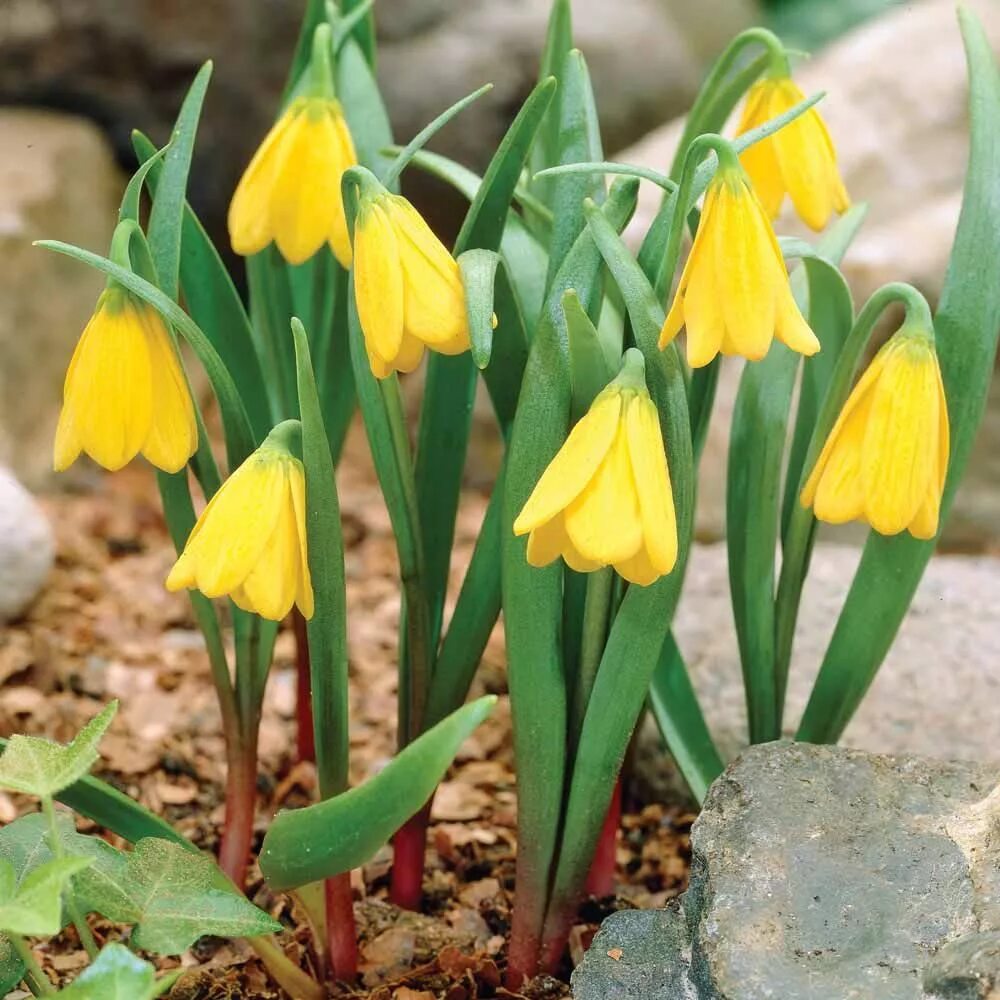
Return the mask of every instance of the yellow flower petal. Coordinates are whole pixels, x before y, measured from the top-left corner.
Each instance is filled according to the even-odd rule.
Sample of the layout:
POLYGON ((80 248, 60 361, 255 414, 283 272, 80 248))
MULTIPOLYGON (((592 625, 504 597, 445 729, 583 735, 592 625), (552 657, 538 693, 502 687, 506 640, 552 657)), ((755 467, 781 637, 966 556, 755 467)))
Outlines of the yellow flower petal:
POLYGON ((540 478, 527 502, 514 523, 514 534, 522 535, 547 522, 569 505, 589 483, 611 447, 617 432, 621 403, 620 392, 601 393, 588 412, 575 426, 540 478))
POLYGON ((563 551, 567 546, 568 541, 562 521, 562 516, 560 512, 549 521, 539 525, 530 531, 527 544, 526 553, 527 562, 534 567, 541 568, 548 565, 561 556, 563 551))
POLYGON ((947 476, 950 457, 950 422, 947 401, 939 362, 935 353, 934 361, 939 410, 939 425, 937 486, 939 494, 943 492, 947 476))
POLYGON ((619 561, 614 564, 614 570, 628 582, 642 586, 647 586, 653 583, 663 575, 663 571, 654 566, 649 554, 643 546, 634 556, 627 560, 619 561))
POLYGON ((241 255, 251 255, 264 249, 272 240, 270 209, 273 186, 289 150, 284 141, 304 103, 301 99, 293 103, 272 128, 256 152, 238 184, 229 208, 228 227, 233 251, 241 255))
POLYGON ((152 403, 153 415, 149 433, 142 447, 142 453, 150 463, 166 472, 173 473, 181 470, 197 449, 198 435, 194 409, 187 381, 171 337, 160 316, 153 309, 144 309, 142 315, 151 365, 152 403))
POLYGON ((583 558, 605 565, 630 558, 642 546, 642 525, 628 451, 628 444, 624 421, 619 421, 613 444, 591 480, 565 510, 564 521, 569 538, 583 558))
POLYGON ((242 590, 253 611, 267 619, 279 621, 289 613, 295 601, 299 576, 299 537, 289 489, 281 505, 276 524, 259 557, 242 585, 242 590))
POLYGON ((839 524, 862 517, 865 499, 861 474, 862 455, 873 395, 873 391, 865 391, 857 398, 838 423, 828 442, 829 453, 824 458, 821 475, 812 474, 806 492, 812 487, 814 498, 814 513, 817 518, 831 524, 839 524))
MULTIPOLYGON (((785 195, 785 187, 773 144, 766 139, 756 143, 740 154, 740 161, 750 177, 755 191, 769 219, 777 218, 785 195)), ((736 135, 741 135, 763 124, 775 116, 770 107, 772 89, 771 80, 763 80, 754 85, 748 93, 745 107, 736 135)))
POLYGON ((719 226, 718 192, 714 184, 709 194, 714 198, 710 206, 706 197, 706 210, 703 214, 691 253, 689 282, 684 295, 684 317, 687 339, 687 359, 692 368, 702 367, 712 361, 719 352, 725 333, 725 321, 716 266, 716 243, 721 237, 719 226))
POLYGON ((308 557, 306 518, 306 503, 304 470, 300 462, 293 460, 289 472, 289 479, 299 549, 295 599, 301 613, 308 620, 312 618, 314 611, 314 596, 308 557))
POLYGON ((906 338, 893 345, 874 393, 862 457, 862 474, 866 519, 880 533, 890 535, 903 531, 916 516, 925 499, 928 484, 933 481, 938 456, 935 436, 939 427, 938 397, 932 346, 906 338))
POLYGON ((328 237, 330 248, 343 268, 350 269, 353 258, 352 249, 343 202, 341 181, 344 171, 358 162, 356 151, 351 134, 338 103, 334 101, 330 105, 327 112, 332 124, 337 148, 335 160, 339 165, 340 174, 338 178, 331 208, 332 222, 328 237))
POLYGON ((638 499, 644 540, 642 552, 647 563, 657 575, 669 573, 675 565, 678 547, 675 512, 666 456, 656 406, 649 397, 640 394, 627 405, 626 424, 629 456, 638 499))
MULTIPOLYGON (((380 199, 362 207, 355 229, 355 261, 354 272, 355 296, 359 319, 370 355, 375 355, 386 368, 390 368, 401 349, 404 332, 404 305, 403 276, 396 235, 380 199)), ((376 377, 385 377, 379 371, 389 372, 372 364, 376 377)))

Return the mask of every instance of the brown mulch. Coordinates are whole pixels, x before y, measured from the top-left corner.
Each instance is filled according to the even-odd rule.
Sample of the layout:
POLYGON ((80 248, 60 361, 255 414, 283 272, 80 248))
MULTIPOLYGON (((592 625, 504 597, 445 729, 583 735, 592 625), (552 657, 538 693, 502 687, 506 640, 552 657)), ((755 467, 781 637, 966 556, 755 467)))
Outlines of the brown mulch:
MULTIPOLYGON (((58 539, 58 562, 45 591, 23 620, 0 631, 0 734, 29 733, 66 741, 111 697, 122 702, 95 773, 152 809, 206 850, 215 850, 223 814, 224 754, 219 718, 202 643, 185 596, 168 594, 162 586, 172 558, 152 474, 139 464, 98 481, 94 491, 43 498, 58 539)), ((387 847, 361 871, 353 873, 361 952, 361 983, 336 995, 393 1000, 456 1000, 500 996, 514 876, 516 802, 502 632, 495 630, 477 677, 477 689, 501 696, 494 715, 467 741, 435 798, 424 882, 424 913, 401 912, 386 901, 391 852, 387 847)), ((400 602, 394 545, 386 513, 355 428, 338 476, 345 532, 350 623, 352 780, 359 781, 377 772, 393 754, 396 680, 395 659, 400 602)), ((571 938, 571 959, 578 962, 600 920, 617 907, 660 905, 683 890, 687 876, 691 816, 683 807, 627 803, 618 845, 617 895, 585 904, 571 938)), ((287 627, 279 635, 261 729, 257 837, 279 807, 306 804, 316 792, 313 767, 295 760, 294 636, 287 627)), ((174 1000, 261 999, 282 996, 246 943, 204 939, 179 960, 188 972, 169 995, 174 1000)), ((284 947, 310 967, 308 933, 289 898, 271 895, 255 869, 247 886, 250 896, 285 922, 284 947)), ((86 962, 72 929, 50 942, 39 942, 35 951, 55 981, 69 982, 86 962)), ((470 490, 459 513, 453 584, 457 587, 485 508, 485 497, 470 490)), ((567 982, 542 978, 529 985, 523 995, 538 999, 569 996, 567 982)), ((0 825, 36 807, 30 800, 0 792, 0 825)), ((97 920, 93 925, 100 940, 121 936, 121 929, 97 920)))

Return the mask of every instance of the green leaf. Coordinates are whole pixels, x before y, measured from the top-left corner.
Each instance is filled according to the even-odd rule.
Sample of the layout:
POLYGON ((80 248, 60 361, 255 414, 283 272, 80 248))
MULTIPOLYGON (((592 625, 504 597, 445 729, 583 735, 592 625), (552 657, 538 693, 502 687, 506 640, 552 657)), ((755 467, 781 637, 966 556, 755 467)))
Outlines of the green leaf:
MULTIPOLYGON (((553 0, 540 67, 539 82, 551 77, 558 79, 566 62, 566 58, 573 46, 572 12, 570 0, 553 0)), ((552 180, 534 178, 542 169, 559 164, 559 148, 560 118, 558 105, 554 105, 545 112, 539 131, 537 144, 531 150, 529 168, 532 178, 532 188, 546 204, 551 204, 552 180)))
POLYGON ((58 933, 62 926, 62 895, 73 876, 90 864, 89 858, 63 857, 48 861, 28 873, 18 884, 12 864, 4 859, 0 859, 0 930, 24 936, 50 936, 58 933))
POLYGON ((347 612, 344 568, 343 538, 333 462, 312 369, 307 336, 300 322, 294 318, 291 325, 296 357, 299 406, 302 424, 302 446, 306 485, 306 524, 308 556, 314 594, 315 612, 307 624, 317 770, 321 796, 326 798, 347 788, 349 757, 347 612))
MULTIPOLYGON (((541 475, 567 437, 571 399, 568 342, 561 299, 566 291, 574 288, 589 315, 596 315, 602 292, 602 258, 589 229, 582 231, 554 281, 532 342, 510 440, 501 523, 502 588, 519 789, 517 877, 520 897, 513 934, 517 940, 534 939, 541 932, 559 829, 566 767, 567 711, 562 639, 563 567, 557 562, 541 570, 527 565, 525 538, 513 535, 513 523, 541 475)), ((613 183, 603 210, 612 228, 622 229, 634 210, 639 181, 624 178, 613 183)))
POLYGON ((465 291, 466 311, 470 335, 472 357, 478 368, 483 370, 489 363, 492 351, 494 308, 494 283, 500 256, 495 251, 480 249, 471 249, 460 255, 457 260, 461 273, 465 291))
POLYGON ((172 300, 177 298, 179 283, 182 234, 188 178, 198 124, 205 95, 212 71, 212 64, 210 60, 201 67, 186 95, 172 131, 170 144, 163 162, 160 181, 150 214, 148 229, 148 238, 160 287, 172 300))
POLYGON ((109 276, 157 310, 191 345, 205 369, 219 402, 225 435, 230 468, 237 468, 254 449, 255 441, 241 396, 230 374, 212 343, 189 315, 154 285, 105 257, 59 241, 43 240, 34 244, 84 262, 109 276))
MULTIPOLYGON (((121 882, 116 886, 117 899, 127 898, 130 908, 117 911, 115 920, 135 924, 131 939, 135 947, 161 954, 180 954, 200 937, 208 934, 227 937, 250 937, 280 930, 279 924, 233 889, 210 858, 186 850, 168 841, 146 837, 125 855, 126 862, 120 873, 121 882)), ((109 867, 105 875, 109 887, 116 873, 109 867)))
POLYGON ((0 787, 43 798, 51 798, 86 775, 99 757, 97 746, 118 709, 118 701, 113 701, 91 720, 69 744, 62 745, 44 738, 18 735, 11 736, 0 762, 0 787))
MULTIPOLYGON (((356 41, 350 39, 340 51, 336 64, 337 90, 360 163, 379 177, 383 176, 392 161, 392 157, 383 151, 392 144, 392 133, 388 114, 370 65, 356 41)), ((398 190, 398 186, 393 185, 390 190, 398 190)))
POLYGON ((281 100, 282 107, 289 101, 302 75, 308 67, 312 53, 314 32, 319 25, 327 22, 327 0, 307 0, 300 29, 281 100))
POLYGON ((709 731, 685 664, 672 632, 668 632, 650 684, 649 701, 653 715, 665 742, 681 774, 699 805, 703 802, 709 786, 723 772, 724 764, 709 731))
POLYGON ((602 349, 598 331, 584 309, 575 290, 569 289, 563 294, 562 303, 568 339, 572 398, 571 419, 574 423, 586 413, 597 394, 609 383, 616 373, 610 369, 602 349))
POLYGON ((0 995, 4 996, 22 981, 25 971, 25 964, 6 935, 0 934, 0 995))
MULTIPOLYGON (((213 344, 242 393, 255 436, 262 441, 273 424, 267 390, 250 323, 241 299, 217 249, 189 204, 185 204, 181 238, 180 281, 189 313, 213 344)), ((143 133, 133 132, 132 143, 143 168, 151 167, 146 180, 155 200, 163 167, 159 162, 149 163, 156 150, 143 133)))
MULTIPOLYGON (((951 426, 951 457, 942 506, 941 522, 946 521, 983 413, 997 349, 997 335, 1000 328, 1000 286, 991 275, 992 263, 1000 254, 1000 192, 995 181, 1000 174, 1000 80, 991 47, 976 16, 964 6, 958 12, 969 66, 971 145, 962 209, 935 322, 935 332, 951 426)), ((906 534, 888 538, 872 532, 829 646, 799 730, 798 738, 815 742, 835 741, 842 733, 875 676, 897 632, 935 547, 933 542, 921 542, 906 534)))
MULTIPOLYGON (((603 156, 597 112, 588 70, 582 53, 574 48, 566 55, 559 80, 558 104, 559 122, 557 153, 559 164, 599 161, 603 156)), ((566 174, 553 177, 548 201, 553 211, 553 221, 548 245, 549 257, 547 284, 551 284, 565 256, 584 227, 583 200, 588 197, 600 201, 604 195, 603 178, 598 174, 566 174)))
POLYGON ((494 286, 494 302, 497 327, 492 333, 491 358, 483 376, 496 413, 502 436, 508 437, 514 416, 529 350, 527 330, 518 297, 514 290, 506 260, 501 256, 504 265, 497 271, 494 286))
POLYGON ((401 825, 425 805, 463 742, 491 711, 497 699, 489 695, 465 706, 406 746, 382 771, 362 785, 320 803, 299 810, 279 812, 266 835, 260 858, 261 869, 270 886, 277 891, 293 888, 346 872, 367 862, 401 825))
POLYGON ((591 202, 586 208, 588 227, 616 283, 627 308, 636 346, 643 353, 648 389, 658 411, 673 492, 679 546, 677 563, 672 572, 647 587, 630 586, 614 619, 599 666, 583 724, 568 791, 561 843, 545 925, 545 937, 560 936, 582 889, 632 733, 645 699, 680 593, 693 528, 694 468, 684 375, 676 344, 661 351, 657 344, 665 312, 642 269, 602 213, 591 202))
POLYGON ((167 992, 182 974, 183 970, 172 971, 157 980, 155 968, 148 962, 135 955, 124 945, 114 942, 105 946, 91 965, 81 973, 71 985, 57 994, 69 1000, 153 1000, 167 992))

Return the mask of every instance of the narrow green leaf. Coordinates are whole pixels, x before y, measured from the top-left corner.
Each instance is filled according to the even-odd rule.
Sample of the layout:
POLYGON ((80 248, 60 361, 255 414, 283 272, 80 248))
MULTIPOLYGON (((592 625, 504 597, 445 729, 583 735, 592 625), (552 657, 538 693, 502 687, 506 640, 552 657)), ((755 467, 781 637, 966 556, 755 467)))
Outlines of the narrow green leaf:
MULTIPOLYGON (((567 711, 561 628, 563 604, 563 566, 558 562, 539 570, 526 561, 526 539, 513 535, 513 522, 568 433, 571 398, 568 341, 561 299, 566 291, 574 288, 589 315, 597 314, 602 290, 602 258, 589 229, 582 231, 554 281, 531 346, 510 440, 501 524, 502 588, 518 779, 518 843, 517 874, 519 901, 514 939, 536 939, 542 930, 560 824, 566 767, 567 711)), ((622 178, 613 183, 603 210, 612 228, 621 230, 634 210, 639 181, 622 178)))
POLYGON ((51 798, 85 776, 99 757, 98 745, 118 709, 118 701, 112 701, 80 731, 78 735, 66 746, 40 737, 17 735, 11 737, 0 760, 0 786, 40 798, 51 798))
POLYGON ((649 701, 653 715, 665 742, 681 774, 699 805, 703 802, 709 786, 723 771, 724 765, 707 725, 689 676, 688 670, 672 632, 668 632, 650 684, 649 701))
POLYGON ((67 1000, 153 1000, 167 992, 182 974, 183 970, 172 971, 157 980, 154 965, 133 954, 126 946, 113 941, 104 947, 93 963, 81 973, 71 985, 57 994, 67 1000))
POLYGON ((173 300, 178 295, 182 235, 187 183, 198 124, 205 95, 212 72, 212 64, 210 60, 202 66, 188 90, 173 128, 170 143, 163 164, 160 181, 150 214, 148 229, 148 237, 160 288, 173 300))
POLYGON ((490 695, 464 706, 406 746, 382 771, 362 785, 320 803, 299 810, 279 812, 266 835, 260 858, 261 869, 270 886, 278 892, 346 872, 367 862, 403 823, 425 805, 463 742, 490 713, 497 699, 490 695))
POLYGON ((131 939, 135 947, 165 955, 180 954, 200 937, 207 934, 226 937, 252 937, 280 930, 280 925, 231 887, 223 889, 223 877, 213 861, 208 857, 188 851, 171 842, 149 838, 142 840, 128 853, 124 887, 132 903, 134 928, 131 939))
MULTIPOLYGON (((539 82, 551 77, 558 79, 573 44, 572 12, 570 0, 553 0, 540 65, 539 82)), ((559 149, 560 117, 557 105, 552 105, 544 115, 539 132, 538 141, 531 151, 529 169, 532 176, 532 189, 547 205, 551 203, 552 181, 543 179, 535 179, 535 175, 545 168, 559 164, 559 149)))
POLYGON ((12 866, 4 859, 0 858, 0 930, 23 936, 49 936, 57 934, 62 929, 62 895, 73 876, 91 863, 88 858, 64 857, 51 860, 33 869, 17 884, 12 866))
POLYGON ((197 324, 174 302, 159 289, 139 276, 104 257, 60 241, 43 240, 35 244, 79 260, 108 275, 157 310, 191 345, 205 369, 219 402, 225 434, 229 467, 236 468, 254 450, 255 442, 242 399, 232 378, 215 348, 197 324))
POLYGON ((459 100, 437 116, 414 137, 397 155, 395 159, 388 167, 383 175, 379 175, 384 186, 390 187, 398 183, 399 177, 412 159, 433 137, 459 114, 477 100, 493 89, 493 84, 487 83, 459 100))
MULTIPOLYGON (((603 155, 595 102, 588 70, 582 53, 574 48, 566 55, 559 80, 558 104, 559 126, 557 153, 559 164, 600 161, 603 155)), ((552 178, 548 201, 554 215, 548 246, 549 256, 547 284, 551 284, 565 256, 584 227, 583 202, 587 197, 600 201, 604 193, 602 175, 582 173, 559 175, 552 178)))
MULTIPOLYGON (((353 30, 354 37, 359 48, 363 52, 368 65, 374 69, 376 57, 376 42, 374 13, 369 9, 368 13, 356 24, 353 30)), ((345 18, 350 16, 354 10, 366 0, 341 0, 341 12, 345 18)))
MULTIPOLYGON (((273 424, 267 391, 249 320, 238 292, 216 248, 190 205, 186 203, 182 227, 180 267, 180 281, 187 307, 192 317, 211 341, 242 392, 249 417, 256 437, 263 440, 273 424)), ((153 145, 142 133, 132 132, 133 146, 144 169, 149 168, 147 182, 155 199, 162 170, 160 161, 150 162, 155 153, 153 145)))
POLYGON ((489 363, 492 351, 494 312, 494 283, 500 256, 494 250, 472 249, 461 254, 457 259, 465 291, 466 311, 470 335, 472 356, 477 368, 484 369, 489 363))
POLYGON ((307 0, 300 29, 281 100, 282 107, 289 101, 302 75, 306 70, 311 59, 314 33, 317 27, 327 21, 327 7, 326 0, 307 0))
MULTIPOLYGON (((392 144, 392 132, 388 114, 370 65, 356 41, 351 39, 342 47, 336 62, 337 90, 352 137, 360 163, 379 177, 384 175, 392 161, 392 157, 383 151, 392 144)), ((393 185, 390 190, 398 190, 398 186, 393 185)))
POLYGON ((630 586, 614 619, 599 666, 584 721, 568 792, 562 838, 546 921, 546 936, 561 935, 565 919, 581 892, 618 775, 676 607, 693 530, 694 468, 684 376, 676 344, 661 352, 657 344, 665 313, 642 269, 602 213, 592 203, 587 206, 588 227, 622 295, 629 314, 635 342, 645 360, 647 386, 658 410, 674 498, 679 548, 677 564, 671 573, 647 587, 630 586))
POLYGON ((584 309, 574 289, 565 291, 562 300, 562 305, 568 337, 571 387, 572 396, 571 419, 574 423, 586 413, 597 394, 606 386, 616 373, 609 368, 601 344, 598 331, 584 309))
POLYGON ((497 270, 494 287, 494 301, 498 326, 493 333, 490 362, 483 375, 504 439, 508 437, 513 420, 529 350, 527 330, 519 301, 514 289, 505 259, 503 265, 497 270))
MULTIPOLYGON (((1000 286, 992 275, 993 262, 1000 256, 1000 190, 995 182, 1000 173, 1000 78, 990 44, 977 17, 966 7, 958 9, 969 69, 971 144, 962 208, 943 290, 935 320, 935 333, 951 424, 951 457, 940 519, 946 521, 983 414, 1000 332, 1000 286)), ((921 542, 906 534, 889 538, 871 532, 799 729, 798 738, 814 742, 835 741, 842 733, 875 676, 899 628, 934 549, 934 542, 921 542)))
POLYGON ((123 194, 119 210, 119 222, 128 220, 140 223, 141 199, 142 191, 150 171, 158 167, 162 169, 162 159, 169 148, 169 144, 157 150, 150 140, 143 138, 148 146, 148 154, 139 158, 139 167, 132 175, 123 194))
POLYGON ((315 611, 307 626, 308 632, 317 770, 321 795, 326 798, 347 788, 349 757, 347 615, 342 531, 333 462, 312 369, 307 336, 300 322, 294 318, 291 325, 295 344, 299 403, 302 425, 302 444, 306 483, 306 525, 309 565, 313 584, 315 611))

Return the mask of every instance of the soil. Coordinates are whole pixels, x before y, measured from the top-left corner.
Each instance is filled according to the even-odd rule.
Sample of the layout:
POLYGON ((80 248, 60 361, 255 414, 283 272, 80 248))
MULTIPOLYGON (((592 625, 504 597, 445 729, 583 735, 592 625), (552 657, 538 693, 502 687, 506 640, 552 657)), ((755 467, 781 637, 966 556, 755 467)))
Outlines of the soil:
MULTIPOLYGON (((58 560, 47 587, 25 618, 0 632, 0 734, 29 733, 66 741, 110 698, 122 702, 93 772, 152 809, 207 851, 216 850, 223 811, 224 756, 220 722, 204 650, 185 595, 168 594, 162 584, 174 556, 162 520, 153 474, 136 462, 122 473, 95 479, 92 491, 42 498, 57 533, 58 560)), ((392 850, 387 847, 353 877, 360 940, 360 983, 335 987, 332 995, 395 1000, 464 1000, 507 995, 501 986, 514 876, 516 798, 502 631, 493 634, 476 680, 476 690, 501 696, 495 713, 465 744, 435 799, 425 867, 423 914, 400 911, 386 901, 392 850)), ((358 428, 354 429, 338 475, 345 533, 350 623, 352 780, 359 782, 386 764, 395 747, 396 644, 400 603, 394 542, 358 428)), ((686 887, 692 815, 685 806, 636 802, 628 793, 617 849, 616 896, 589 900, 581 910, 561 979, 537 978, 522 995, 539 999, 570 996, 566 979, 604 916, 618 907, 661 905, 686 887)), ((313 766, 295 759, 295 636, 286 626, 278 640, 261 729, 257 845, 274 811, 311 802, 316 790, 313 766)), ((284 997, 245 942, 204 939, 179 959, 158 960, 160 967, 188 970, 169 994, 171 1000, 258 999, 284 997)), ((314 969, 308 929, 290 897, 271 894, 254 867, 246 884, 249 896, 287 926, 280 943, 309 970, 314 969)), ((36 954, 55 983, 69 982, 87 961, 73 930, 47 942, 36 942, 36 954)), ((459 514, 452 581, 457 591, 487 500, 469 489, 459 514)), ((37 807, 30 800, 0 792, 0 824, 37 807)), ((98 941, 121 939, 126 930, 91 917, 98 941)))

